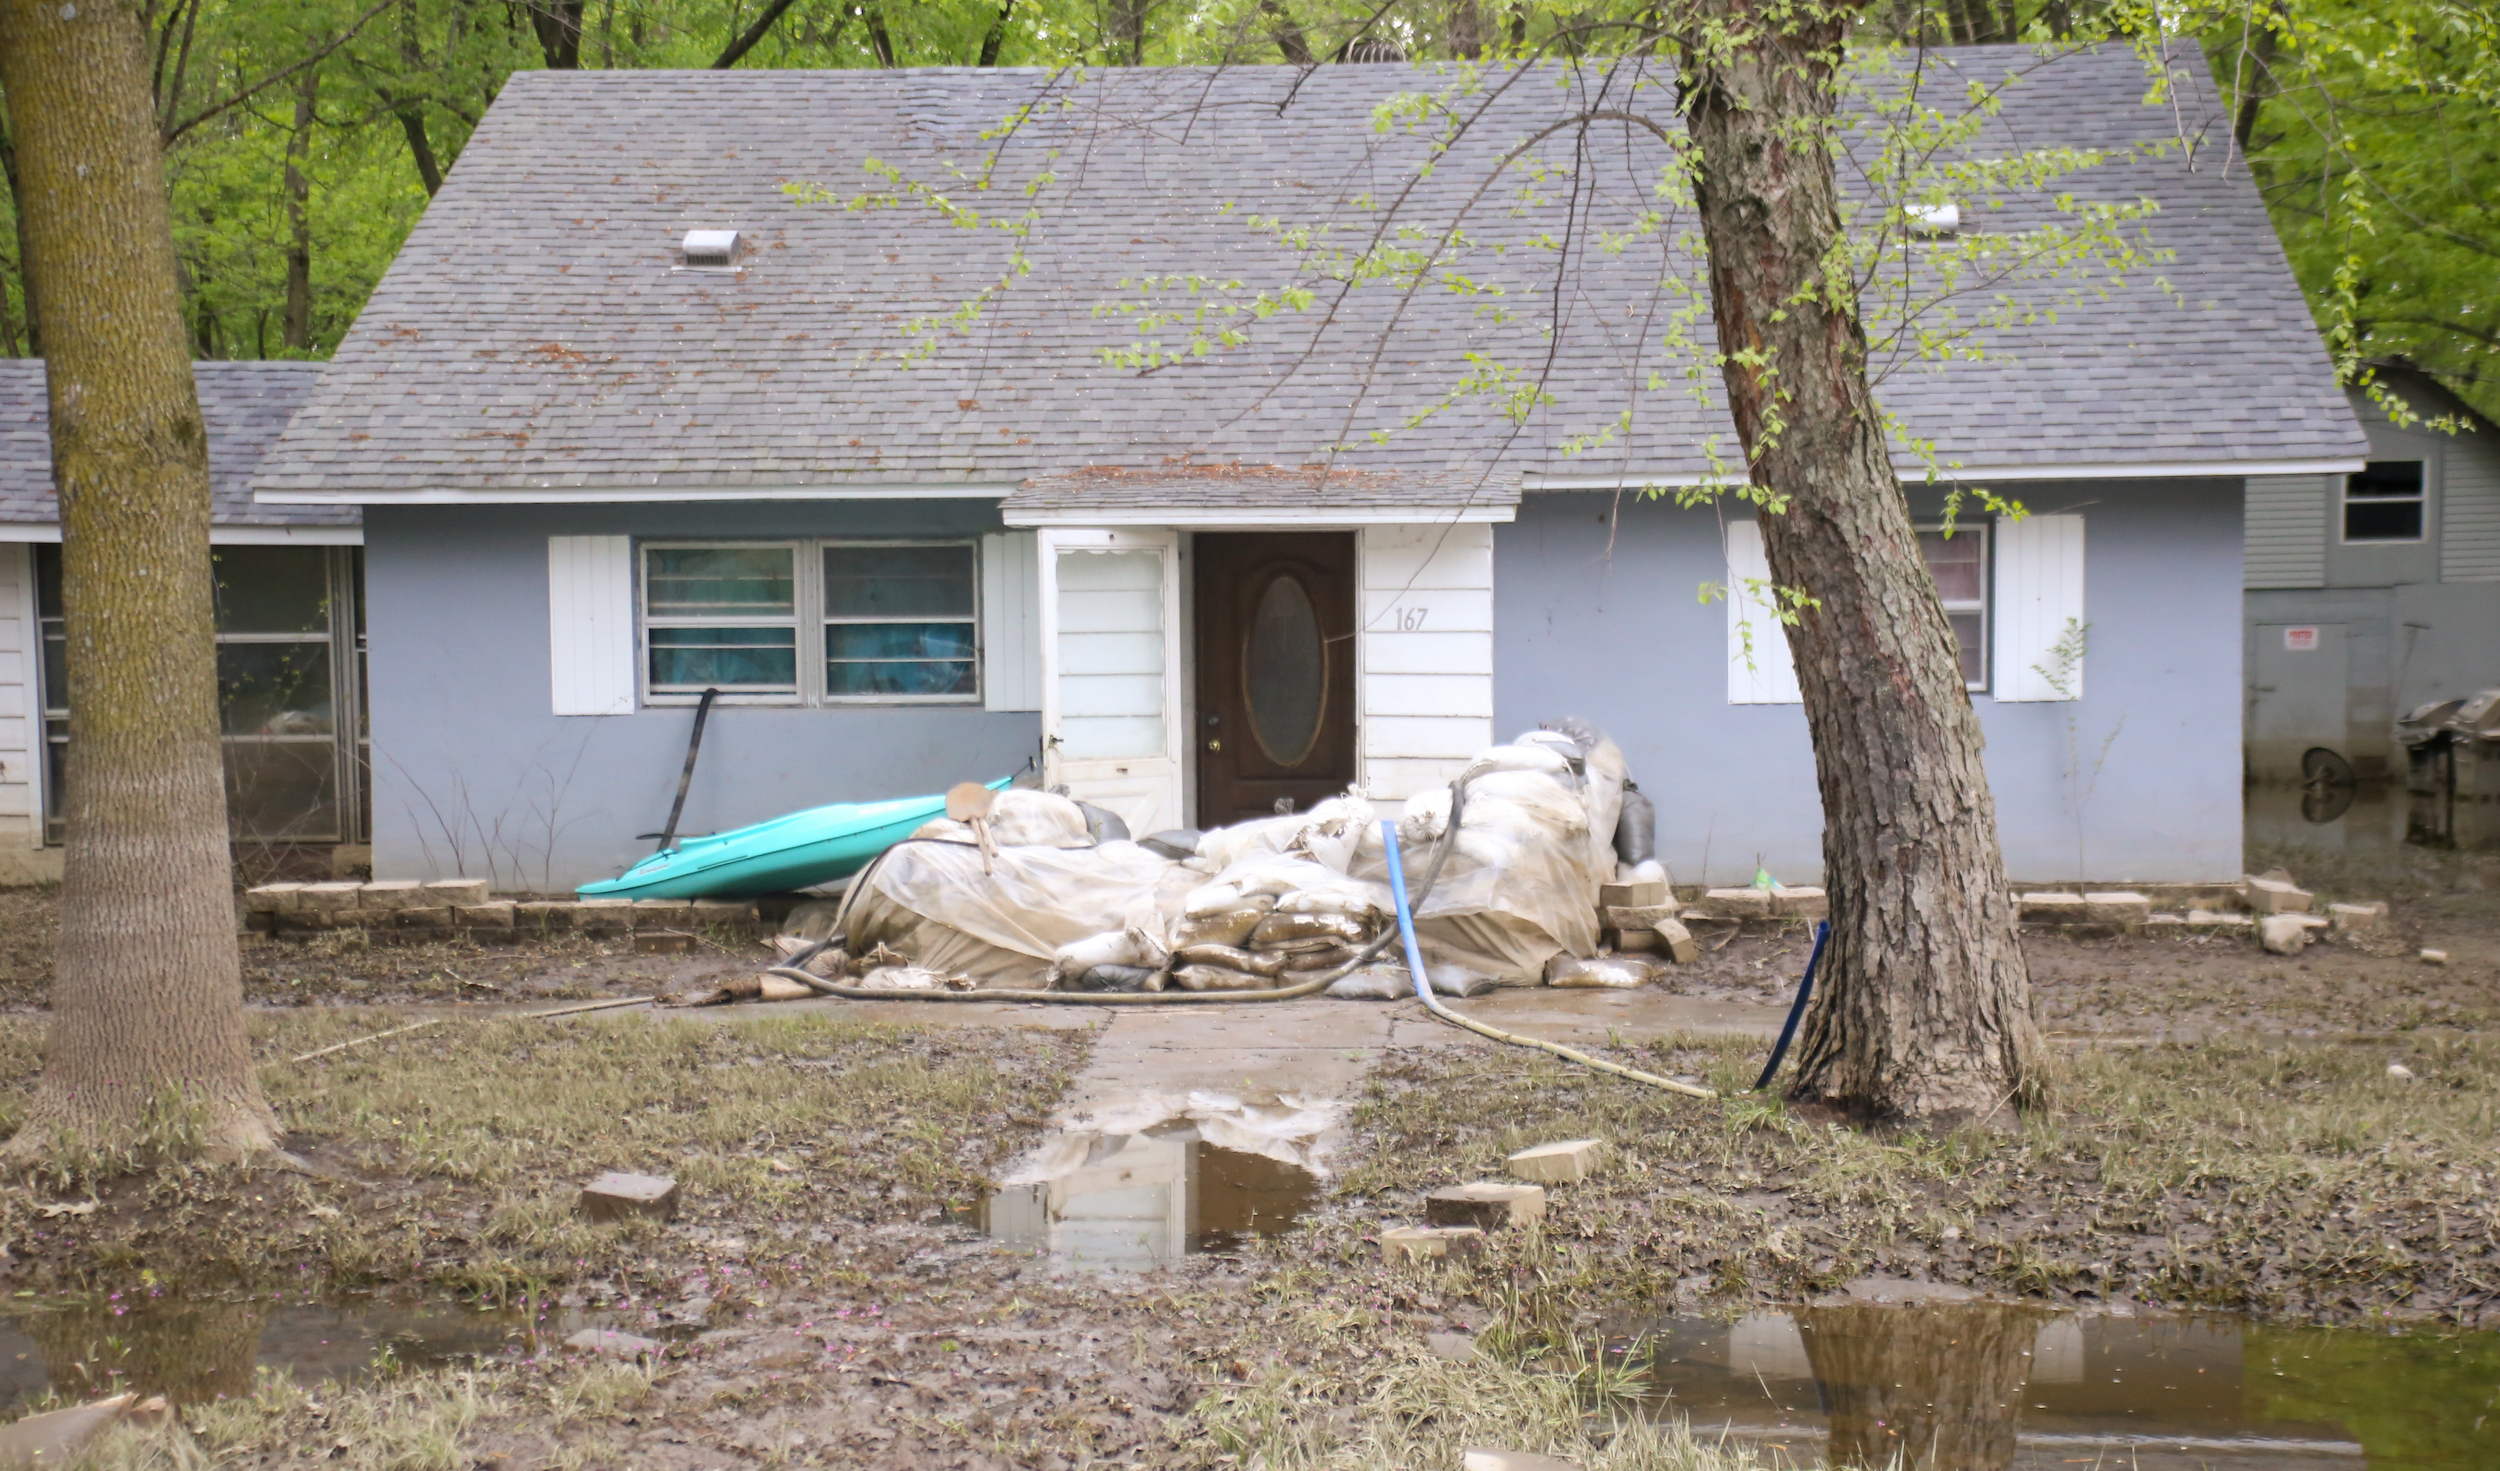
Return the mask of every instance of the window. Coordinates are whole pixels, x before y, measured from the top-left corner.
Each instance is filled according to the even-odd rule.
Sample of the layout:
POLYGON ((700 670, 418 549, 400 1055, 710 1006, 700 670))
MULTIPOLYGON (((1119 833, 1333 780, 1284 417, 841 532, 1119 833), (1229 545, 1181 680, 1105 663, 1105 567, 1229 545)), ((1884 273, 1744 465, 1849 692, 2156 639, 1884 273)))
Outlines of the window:
POLYGON ((2370 461, 2363 471, 2346 476, 2343 538, 2347 543, 2394 542, 2418 542, 2424 538, 2424 469, 2421 461, 2370 461))
POLYGON ((727 695, 795 703, 973 701, 979 698, 978 546, 973 542, 885 543, 799 541, 774 543, 658 544, 644 546, 642 587, 646 693, 661 703, 689 699, 712 687, 727 695))
POLYGON ((1918 531, 1922 555, 1935 581, 1958 645, 1961 668, 1967 687, 1975 692, 1987 689, 1988 616, 1987 591, 1990 582, 1985 524, 1958 523, 1948 538, 1942 526, 1918 531))

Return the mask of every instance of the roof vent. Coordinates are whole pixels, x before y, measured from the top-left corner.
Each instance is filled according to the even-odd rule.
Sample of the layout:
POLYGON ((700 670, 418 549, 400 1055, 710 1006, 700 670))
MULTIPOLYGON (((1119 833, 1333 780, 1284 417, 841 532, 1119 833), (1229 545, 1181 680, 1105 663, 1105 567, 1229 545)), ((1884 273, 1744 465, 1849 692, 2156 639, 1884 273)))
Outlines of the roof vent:
POLYGON ((728 269, 734 266, 740 233, 735 230, 696 229, 687 231, 682 242, 683 266, 692 269, 728 269))
POLYGON ((1938 237, 1957 235, 1961 232, 1961 220, 1958 205, 1951 202, 1938 203, 1912 203, 1905 206, 1904 212, 1910 233, 1917 236, 1938 237))

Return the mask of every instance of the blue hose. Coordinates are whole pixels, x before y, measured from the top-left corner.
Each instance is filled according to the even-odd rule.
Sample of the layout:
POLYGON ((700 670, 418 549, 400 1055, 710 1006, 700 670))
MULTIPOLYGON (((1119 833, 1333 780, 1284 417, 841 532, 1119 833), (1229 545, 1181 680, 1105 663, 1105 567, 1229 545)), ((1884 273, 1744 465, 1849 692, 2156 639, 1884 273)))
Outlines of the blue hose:
POLYGON ((1784 1057, 1807 1006, 1817 966, 1828 936, 1829 924, 1827 920, 1819 922, 1815 940, 1796 995, 1776 1044, 1764 1069, 1754 1086, 1754 1091, 1760 1091, 1771 1083, 1784 1057))

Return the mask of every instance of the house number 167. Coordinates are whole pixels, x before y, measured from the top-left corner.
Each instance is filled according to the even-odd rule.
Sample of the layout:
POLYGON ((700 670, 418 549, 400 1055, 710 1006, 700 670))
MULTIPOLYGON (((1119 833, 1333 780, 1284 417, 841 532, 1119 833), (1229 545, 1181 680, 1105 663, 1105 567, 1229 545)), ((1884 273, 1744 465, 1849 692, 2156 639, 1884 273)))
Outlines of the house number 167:
POLYGON ((1428 614, 1428 608, 1421 606, 1406 606, 1398 609, 1396 624, 1398 631, 1417 631, 1423 628, 1428 614))

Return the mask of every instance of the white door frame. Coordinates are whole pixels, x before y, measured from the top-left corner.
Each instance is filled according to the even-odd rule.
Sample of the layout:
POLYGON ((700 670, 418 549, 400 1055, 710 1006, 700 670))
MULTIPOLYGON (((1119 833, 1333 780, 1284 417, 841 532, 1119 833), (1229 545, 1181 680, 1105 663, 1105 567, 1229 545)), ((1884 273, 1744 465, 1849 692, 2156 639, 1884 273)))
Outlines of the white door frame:
POLYGON ((1179 532, 1166 528, 1043 528, 1039 530, 1039 609, 1042 679, 1043 768, 1045 784, 1065 785, 1073 796, 1119 812, 1138 836, 1184 824, 1183 764, 1188 754, 1184 709, 1179 532), (1156 551, 1161 559, 1162 690, 1163 750, 1160 756, 1071 759, 1060 754, 1059 729, 1061 722, 1059 560, 1063 552, 1156 551))

